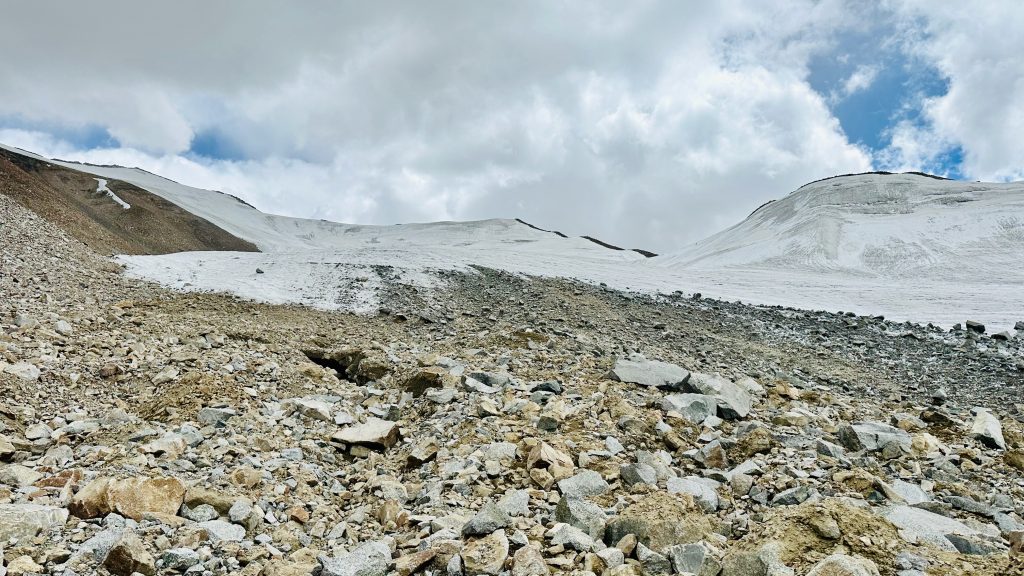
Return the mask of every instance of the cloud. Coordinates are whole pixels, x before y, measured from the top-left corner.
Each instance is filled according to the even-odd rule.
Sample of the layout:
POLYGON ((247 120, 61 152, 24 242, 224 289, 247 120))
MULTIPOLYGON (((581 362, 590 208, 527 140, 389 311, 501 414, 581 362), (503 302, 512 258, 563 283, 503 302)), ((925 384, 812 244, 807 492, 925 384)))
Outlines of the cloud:
POLYGON ((962 174, 972 179, 1007 180, 1024 178, 1024 148, 1020 144, 1020 136, 1024 130, 1024 36, 1019 33, 1024 26, 1024 13, 1019 2, 1011 0, 997 0, 981 3, 938 3, 921 0, 905 0, 894 5, 905 24, 904 50, 918 59, 922 65, 934 66, 949 85, 944 95, 919 99, 920 122, 895 127, 893 147, 887 152, 893 164, 905 166, 925 165, 956 148, 963 150, 962 174))
MULTIPOLYGON (((188 2, 140 7, 122 2, 72 3, 42 20, 31 2, 8 6, 0 31, 0 118, 16 118, 20 132, 0 136, 28 141, 40 152, 89 161, 137 165, 188 184, 232 192, 264 210, 291 215, 373 223, 514 216, 571 234, 591 234, 625 245, 668 251, 736 222, 758 205, 819 177, 871 168, 870 154, 849 142, 822 97, 807 84, 808 60, 830 47, 836 32, 850 25, 851 6, 840 0, 788 0, 771 4, 748 0, 720 2, 559 3, 527 2, 498 6, 469 2, 405 3, 309 3, 300 8, 269 2, 188 2), (56 137, 53 127, 102 126, 118 145, 82 151, 56 137), (214 137, 229 157, 203 158, 193 151, 197 141, 214 137)), ((851 87, 870 85, 867 70, 851 87)))
POLYGON ((878 75, 880 69, 876 66, 862 64, 857 67, 844 83, 843 88, 843 95, 848 96, 866 90, 871 87, 878 75))

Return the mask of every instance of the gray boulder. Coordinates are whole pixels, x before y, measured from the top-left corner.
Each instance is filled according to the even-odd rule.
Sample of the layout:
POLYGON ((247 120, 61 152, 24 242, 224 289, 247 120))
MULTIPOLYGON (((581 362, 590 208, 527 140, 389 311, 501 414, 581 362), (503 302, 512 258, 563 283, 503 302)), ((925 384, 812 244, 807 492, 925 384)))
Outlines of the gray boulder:
POLYGON ((662 410, 666 412, 676 412, 689 422, 695 424, 701 423, 709 417, 717 413, 717 402, 714 397, 703 394, 682 393, 666 396, 662 402, 662 410))
POLYGON ((981 408, 975 408, 976 415, 971 428, 971 435, 990 448, 1006 449, 1005 441, 1003 436, 1000 422, 992 413, 985 409, 981 408))
POLYGON ((749 414, 752 403, 752 396, 746 389, 723 377, 716 375, 693 372, 683 385, 684 391, 711 396, 716 400, 719 415, 725 419, 732 420, 744 418, 749 414))
POLYGON ((894 444, 902 450, 909 452, 911 445, 911 435, 905 431, 892 426, 876 422, 859 422, 851 425, 844 425, 839 428, 838 437, 840 444, 847 449, 853 451, 866 450, 870 452, 884 450, 887 445, 894 444))
POLYGON ((671 494, 689 494, 700 507, 703 511, 711 513, 717 510, 720 504, 718 494, 716 489, 720 483, 713 480, 693 476, 681 478, 670 478, 667 483, 667 491, 671 494))
POLYGON ((335 558, 323 556, 318 557, 321 569, 320 576, 385 576, 391 561, 391 551, 387 544, 380 542, 368 542, 359 546, 346 555, 335 558))
POLYGON ((659 361, 648 360, 640 356, 635 356, 630 359, 622 359, 617 361, 609 374, 610 379, 628 383, 632 383, 644 386, 674 390, 678 390, 690 376, 690 372, 677 365, 659 361))

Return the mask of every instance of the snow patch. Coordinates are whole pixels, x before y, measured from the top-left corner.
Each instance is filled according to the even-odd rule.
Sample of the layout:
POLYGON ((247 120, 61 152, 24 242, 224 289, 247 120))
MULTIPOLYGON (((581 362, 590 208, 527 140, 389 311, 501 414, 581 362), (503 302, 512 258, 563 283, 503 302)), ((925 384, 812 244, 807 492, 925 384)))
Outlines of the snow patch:
POLYGON ((107 186, 107 180, 100 178, 94 178, 98 183, 97 192, 101 193, 105 193, 125 210, 130 209, 130 205, 119 197, 111 190, 107 186))

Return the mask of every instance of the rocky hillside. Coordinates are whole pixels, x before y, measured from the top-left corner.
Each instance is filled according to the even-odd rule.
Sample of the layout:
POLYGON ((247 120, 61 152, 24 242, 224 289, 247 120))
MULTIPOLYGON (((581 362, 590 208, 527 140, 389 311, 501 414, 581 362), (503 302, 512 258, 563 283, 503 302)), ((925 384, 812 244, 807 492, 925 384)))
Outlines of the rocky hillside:
POLYGON ((57 225, 100 254, 163 254, 185 251, 210 250, 256 251, 255 245, 230 234, 207 221, 160 197, 134 185, 114 179, 98 179, 89 174, 64 167, 26 154, 0 147, 0 191, 57 225))
POLYGON ((1021 394, 1024 341, 975 326, 949 331, 866 317, 627 293, 558 279, 532 279, 490 270, 446 273, 444 284, 430 291, 396 280, 382 288, 380 314, 363 316, 249 302, 225 295, 174 292, 124 276, 119 267, 49 221, 0 193, 0 463, 0 539, 7 574, 492 575, 594 574, 599 575, 686 574, 732 576, 1021 574, 1024 521, 1024 402, 1021 394))

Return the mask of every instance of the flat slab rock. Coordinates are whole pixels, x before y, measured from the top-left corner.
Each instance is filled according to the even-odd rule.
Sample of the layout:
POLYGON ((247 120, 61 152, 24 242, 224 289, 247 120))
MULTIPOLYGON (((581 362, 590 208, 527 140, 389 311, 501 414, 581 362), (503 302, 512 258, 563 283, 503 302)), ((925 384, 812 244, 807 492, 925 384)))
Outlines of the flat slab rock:
POLYGON ((646 359, 638 356, 627 359, 622 359, 617 361, 609 374, 610 378, 618 381, 656 388, 678 389, 690 377, 690 371, 674 364, 646 359))
POLYGON ((6 543, 13 538, 20 540, 29 539, 54 526, 63 526, 69 515, 67 509, 33 504, 0 504, 0 542, 6 543))
POLYGON ((333 442, 349 445, 357 445, 377 449, 386 449, 396 444, 399 437, 398 423, 376 418, 368 418, 365 423, 351 425, 335 433, 332 437, 333 442))
POLYGON ((919 539, 929 543, 939 548, 955 552, 957 548, 946 538, 947 534, 966 536, 977 535, 978 531, 955 519, 910 506, 899 505, 891 508, 885 512, 884 517, 900 529, 903 536, 919 539))

